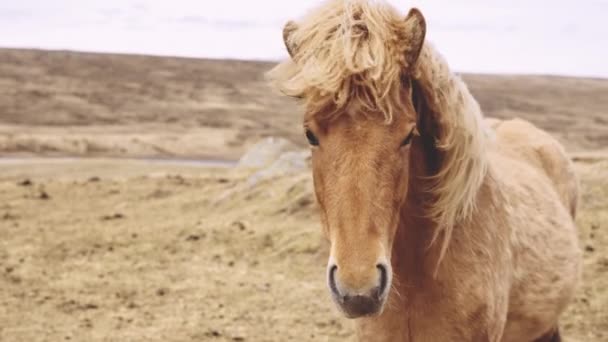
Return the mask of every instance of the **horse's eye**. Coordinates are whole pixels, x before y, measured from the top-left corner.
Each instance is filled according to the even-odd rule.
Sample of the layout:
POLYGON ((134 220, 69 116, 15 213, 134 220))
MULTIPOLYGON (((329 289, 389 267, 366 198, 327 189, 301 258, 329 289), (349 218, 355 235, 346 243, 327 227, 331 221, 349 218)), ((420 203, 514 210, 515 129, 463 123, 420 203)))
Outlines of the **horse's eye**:
POLYGON ((401 145, 402 147, 410 144, 414 134, 414 129, 412 129, 406 138, 402 141, 401 145))
POLYGON ((317 138, 312 132, 311 130, 307 129, 306 130, 305 135, 310 145, 314 146, 318 146, 319 144, 319 142, 317 138))

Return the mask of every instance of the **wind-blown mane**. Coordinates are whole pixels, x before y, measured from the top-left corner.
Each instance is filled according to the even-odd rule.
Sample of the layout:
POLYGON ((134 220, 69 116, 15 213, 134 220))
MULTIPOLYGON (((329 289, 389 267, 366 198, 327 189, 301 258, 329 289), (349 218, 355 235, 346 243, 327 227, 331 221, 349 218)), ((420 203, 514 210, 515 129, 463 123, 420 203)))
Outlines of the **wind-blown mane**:
POLYGON ((287 45, 294 46, 292 58, 280 64, 268 73, 269 77, 277 88, 288 96, 303 97, 310 112, 326 112, 329 106, 333 113, 344 112, 345 107, 351 105, 361 106, 363 111, 383 113, 388 123, 394 114, 404 112, 401 96, 401 75, 411 67, 405 57, 412 46, 401 32, 407 32, 407 27, 400 13, 389 5, 378 1, 372 4, 368 1, 360 0, 329 1, 302 19, 290 34, 287 45))
POLYGON ((349 112, 344 108, 355 105, 360 111, 381 112, 389 123, 395 115, 405 115, 403 77, 408 77, 415 81, 421 90, 420 96, 426 111, 417 115, 434 122, 435 130, 421 133, 430 135, 441 163, 435 173, 431 175, 433 200, 427 213, 437 224, 434 241, 443 232, 443 242, 440 255, 440 261, 446 252, 454 225, 470 217, 475 207, 477 193, 485 178, 487 167, 485 149, 485 135, 480 107, 459 77, 451 73, 445 61, 429 43, 425 42, 419 57, 412 61, 407 58, 416 47, 411 43, 425 34, 414 27, 409 27, 402 14, 383 1, 337 0, 328 2, 295 24, 286 26, 291 31, 286 42, 292 58, 278 65, 267 74, 277 89, 290 96, 303 98, 310 113, 329 113, 336 115, 349 112))
POLYGON ((421 87, 423 100, 426 106, 426 112, 418 113, 419 116, 427 116, 434 124, 436 132, 421 132, 433 135, 440 160, 439 170, 432 176, 433 184, 431 190, 435 198, 428 213, 438 225, 435 238, 443 231, 444 236, 440 259, 444 256, 455 225, 470 218, 476 206, 477 194, 485 179, 488 167, 486 144, 489 139, 480 107, 462 80, 450 71, 446 61, 429 43, 425 41, 413 78, 421 87))

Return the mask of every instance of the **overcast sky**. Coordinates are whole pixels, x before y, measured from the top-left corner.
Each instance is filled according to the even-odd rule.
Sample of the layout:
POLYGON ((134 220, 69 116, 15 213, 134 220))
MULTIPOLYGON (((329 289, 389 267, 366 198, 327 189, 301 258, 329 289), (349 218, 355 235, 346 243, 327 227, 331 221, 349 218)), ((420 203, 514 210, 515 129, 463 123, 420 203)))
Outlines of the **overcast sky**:
MULTIPOLYGON (((0 5, 0 47, 22 47, 221 58, 258 59, 274 60, 285 57, 281 36, 282 24, 289 19, 296 18, 320 1, 270 0, 1 0, 0 5)), ((418 6, 426 16, 428 24, 428 37, 445 56, 455 70, 473 72, 532 73, 608 77, 608 0, 584 0, 576 1, 554 0, 415 0, 411 1, 391 0, 404 14, 412 6, 418 6)))

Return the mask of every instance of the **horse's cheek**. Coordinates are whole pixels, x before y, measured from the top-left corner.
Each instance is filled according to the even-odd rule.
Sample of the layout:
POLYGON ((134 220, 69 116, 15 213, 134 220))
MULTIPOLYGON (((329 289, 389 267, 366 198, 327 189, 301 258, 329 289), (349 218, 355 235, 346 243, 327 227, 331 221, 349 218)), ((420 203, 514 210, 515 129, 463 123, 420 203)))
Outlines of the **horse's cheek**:
POLYGON ((323 170, 321 167, 321 161, 319 160, 319 156, 317 156, 313 153, 312 167, 312 171, 313 185, 315 194, 319 208, 320 217, 322 229, 322 232, 325 238, 329 239, 329 226, 326 209, 326 197, 325 178, 323 174, 323 170))
POLYGON ((396 171, 395 178, 395 184, 397 184, 396 198, 395 199, 398 204, 396 209, 400 209, 401 206, 404 202, 407 195, 408 189, 409 180, 410 156, 410 146, 404 151, 402 153, 401 159, 399 162, 399 166, 396 171))

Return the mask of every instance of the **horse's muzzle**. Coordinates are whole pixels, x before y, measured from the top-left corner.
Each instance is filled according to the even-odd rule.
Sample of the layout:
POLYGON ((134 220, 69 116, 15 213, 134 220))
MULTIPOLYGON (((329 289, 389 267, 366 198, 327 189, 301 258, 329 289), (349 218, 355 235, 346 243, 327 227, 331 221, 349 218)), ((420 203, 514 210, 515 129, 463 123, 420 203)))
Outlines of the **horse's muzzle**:
POLYGON ((346 290, 342 288, 337 284, 336 277, 337 266, 330 266, 329 275, 328 283, 335 301, 343 312, 348 318, 356 318, 366 316, 371 316, 379 313, 383 307, 387 293, 388 281, 386 265, 378 264, 377 267, 379 274, 378 285, 362 293, 346 290))

